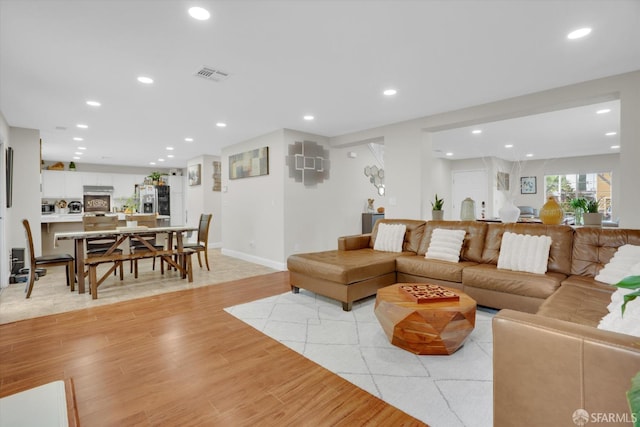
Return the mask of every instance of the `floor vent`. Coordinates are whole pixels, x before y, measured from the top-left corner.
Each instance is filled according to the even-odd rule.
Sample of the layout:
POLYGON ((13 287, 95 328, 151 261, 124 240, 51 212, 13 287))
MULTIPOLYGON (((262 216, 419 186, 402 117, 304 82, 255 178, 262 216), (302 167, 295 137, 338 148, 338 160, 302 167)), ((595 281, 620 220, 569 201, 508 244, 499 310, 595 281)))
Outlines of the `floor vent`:
POLYGON ((203 67, 194 74, 199 77, 217 82, 223 81, 229 77, 229 73, 219 70, 207 67, 203 67))

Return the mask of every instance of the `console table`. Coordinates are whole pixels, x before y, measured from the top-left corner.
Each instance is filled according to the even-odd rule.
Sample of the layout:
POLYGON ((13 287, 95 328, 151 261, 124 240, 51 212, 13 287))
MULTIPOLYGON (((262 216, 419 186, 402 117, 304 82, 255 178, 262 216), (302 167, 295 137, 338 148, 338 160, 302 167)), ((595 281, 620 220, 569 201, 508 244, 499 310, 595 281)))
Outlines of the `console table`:
POLYGON ((376 222, 380 219, 384 219, 384 213, 362 213, 362 234, 371 233, 376 222))

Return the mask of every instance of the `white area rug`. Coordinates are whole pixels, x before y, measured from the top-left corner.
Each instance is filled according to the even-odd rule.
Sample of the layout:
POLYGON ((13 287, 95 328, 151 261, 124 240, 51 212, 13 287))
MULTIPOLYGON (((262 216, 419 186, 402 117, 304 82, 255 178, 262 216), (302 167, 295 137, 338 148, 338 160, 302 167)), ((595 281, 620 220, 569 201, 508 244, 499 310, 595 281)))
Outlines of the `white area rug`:
POLYGON ((299 294, 287 293, 224 309, 232 315, 361 388, 433 427, 486 427, 492 426, 492 344, 491 321, 493 314, 477 311, 475 328, 461 349, 451 356, 418 356, 390 344, 374 314, 375 296, 354 304, 352 312, 343 312, 341 304, 301 289, 299 294))

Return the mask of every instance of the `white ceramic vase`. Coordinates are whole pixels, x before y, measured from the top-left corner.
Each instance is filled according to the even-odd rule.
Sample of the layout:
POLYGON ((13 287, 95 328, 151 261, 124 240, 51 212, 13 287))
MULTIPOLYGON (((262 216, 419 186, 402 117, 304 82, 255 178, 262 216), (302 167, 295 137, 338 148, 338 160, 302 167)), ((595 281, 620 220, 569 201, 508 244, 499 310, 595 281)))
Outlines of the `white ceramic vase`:
POLYGON ((514 205, 512 201, 506 201, 502 208, 499 209, 499 217, 503 223, 515 223, 519 219, 520 213, 520 209, 514 205))

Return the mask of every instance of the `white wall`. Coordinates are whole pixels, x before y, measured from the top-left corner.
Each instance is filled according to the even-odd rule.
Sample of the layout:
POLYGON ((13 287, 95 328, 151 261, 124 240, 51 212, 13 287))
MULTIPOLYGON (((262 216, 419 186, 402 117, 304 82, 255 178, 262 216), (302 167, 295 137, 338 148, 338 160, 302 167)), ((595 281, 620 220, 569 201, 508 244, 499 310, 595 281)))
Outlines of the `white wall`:
POLYGON ((14 149, 13 186, 13 203, 11 208, 7 209, 6 222, 6 230, 7 250, 16 247, 25 248, 26 242, 22 220, 26 218, 30 223, 32 231, 36 257, 41 255, 41 244, 40 221, 41 212, 40 201, 40 136, 39 131, 31 129, 9 127, 9 145, 14 149))
MULTIPOLYGON (((185 223, 190 226, 198 227, 200 215, 204 213, 209 213, 213 215, 209 231, 209 248, 222 247, 222 197, 221 192, 213 192, 213 161, 218 161, 221 159, 217 156, 212 156, 204 155, 189 160, 187 168, 199 164, 201 165, 201 185, 189 186, 185 170, 184 190, 186 203, 186 214, 185 223)), ((198 235, 194 233, 189 241, 195 241, 198 235)))
MULTIPOLYGON (((8 286, 8 277, 10 270, 8 241, 5 237, 7 234, 7 211, 4 194, 5 194, 5 189, 0 186, 0 287, 4 287, 8 286)), ((6 177, 6 162, 5 164, 6 149, 9 145, 9 127, 1 111, 0 112, 0 148, 2 149, 2 153, 0 153, 0 177, 6 177)))
POLYGON ((222 235, 223 249, 221 253, 280 269, 284 269, 284 179, 285 167, 284 130, 279 130, 259 137, 223 148, 221 157, 222 165, 222 235), (230 180, 228 167, 229 156, 267 146, 269 149, 269 175, 230 180))

